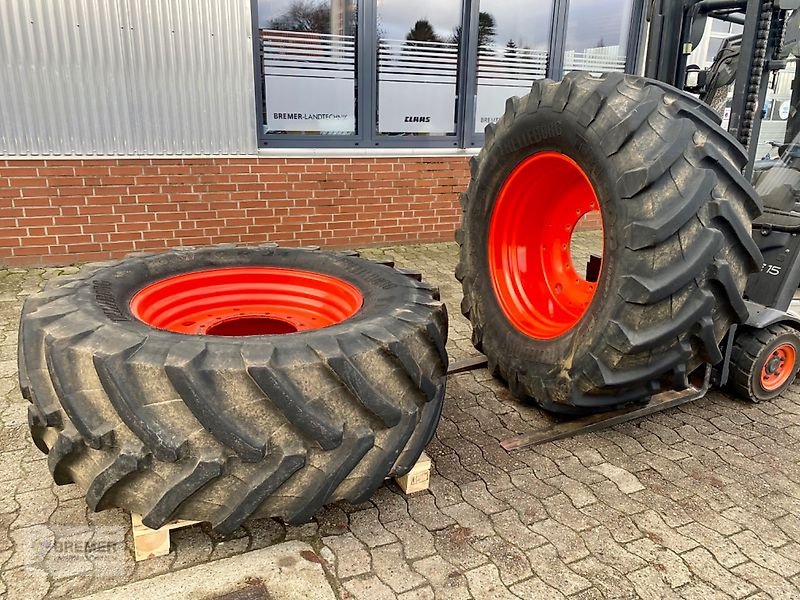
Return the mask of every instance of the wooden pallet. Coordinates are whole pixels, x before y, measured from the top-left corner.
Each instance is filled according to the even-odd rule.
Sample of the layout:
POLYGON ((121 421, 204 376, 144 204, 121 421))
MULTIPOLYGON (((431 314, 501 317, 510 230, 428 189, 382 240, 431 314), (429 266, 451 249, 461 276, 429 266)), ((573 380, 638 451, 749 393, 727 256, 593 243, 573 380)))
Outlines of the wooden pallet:
MULTIPOLYGON (((200 521, 184 520, 177 520, 166 524, 158 529, 152 529, 142 524, 142 516, 131 512, 132 532, 135 562, 170 554, 170 531, 198 524, 200 521)), ((430 458, 423 452, 417 462, 407 474, 394 480, 405 494, 411 494, 428 489, 430 480, 430 472, 432 464, 430 458)))

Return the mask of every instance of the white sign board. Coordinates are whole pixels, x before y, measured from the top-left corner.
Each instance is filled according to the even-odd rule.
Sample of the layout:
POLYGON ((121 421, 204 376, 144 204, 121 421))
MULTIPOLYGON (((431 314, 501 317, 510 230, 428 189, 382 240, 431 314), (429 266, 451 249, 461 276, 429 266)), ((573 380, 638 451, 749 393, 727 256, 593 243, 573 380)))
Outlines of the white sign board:
POLYGON ((266 91, 267 131, 297 131, 331 133, 355 133, 354 88, 353 78, 323 78, 280 76, 265 76, 266 91))
POLYGON ((784 120, 788 119, 790 111, 790 101, 786 101, 782 102, 779 108, 779 117, 784 120))
POLYGON ((505 103, 508 98, 514 96, 525 96, 530 90, 530 85, 522 86, 488 86, 479 84, 478 89, 476 103, 476 113, 475 132, 482 133, 488 124, 497 122, 502 116, 505 110, 505 103))
POLYGON ((454 131, 455 105, 455 85, 451 83, 442 83, 399 81, 380 81, 379 86, 379 133, 434 133, 445 134, 454 131))

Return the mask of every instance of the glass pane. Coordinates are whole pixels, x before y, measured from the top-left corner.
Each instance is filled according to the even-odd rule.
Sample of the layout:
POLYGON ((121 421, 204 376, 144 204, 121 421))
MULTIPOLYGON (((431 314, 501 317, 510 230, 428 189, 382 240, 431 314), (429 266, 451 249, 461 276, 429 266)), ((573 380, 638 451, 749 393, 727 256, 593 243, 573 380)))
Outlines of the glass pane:
POLYGON ((265 96, 265 131, 269 133, 344 134, 356 134, 356 79, 355 75, 356 55, 356 0, 259 0, 259 30, 261 43, 265 96))
POLYGON ((439 0, 432 2, 421 0, 378 0, 378 107, 377 124, 379 133, 402 135, 455 135, 458 52, 461 35, 461 0, 439 0))
POLYGON ((564 71, 581 70, 593 72, 616 71, 624 71, 625 67, 627 41, 631 20, 632 0, 570 0, 569 6, 564 63, 564 71))
POLYGON ((756 158, 776 158, 781 145, 790 141, 786 139, 787 124, 791 108, 792 86, 796 73, 797 63, 793 61, 788 63, 784 69, 777 71, 767 91, 756 153, 756 158))
MULTIPOLYGON (((717 55, 723 47, 728 48, 726 40, 741 33, 742 29, 740 25, 733 24, 709 17, 706 22, 705 28, 702 38, 688 57, 687 64, 696 66, 702 69, 710 69, 717 55)), ((717 88, 710 94, 705 95, 701 98, 722 117, 722 126, 727 129, 730 116, 730 105, 733 93, 733 81, 730 85, 717 88)))
POLYGON ((481 133, 487 124, 495 122, 503 115, 507 97, 527 95, 533 81, 546 76, 552 3, 546 2, 529 3, 517 0, 481 0, 478 27, 477 88, 475 131, 481 133))

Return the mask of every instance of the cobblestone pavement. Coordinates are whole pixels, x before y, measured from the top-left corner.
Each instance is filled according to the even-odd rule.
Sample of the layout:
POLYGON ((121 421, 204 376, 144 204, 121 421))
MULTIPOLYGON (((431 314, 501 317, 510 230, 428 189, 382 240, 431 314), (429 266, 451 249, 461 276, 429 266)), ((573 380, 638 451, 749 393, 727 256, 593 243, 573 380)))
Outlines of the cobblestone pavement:
MULTIPOLYGON (((695 403, 603 432, 510 453, 501 450, 497 440, 547 424, 548 416, 510 396, 505 387, 482 370, 451 377, 441 425, 428 451, 435 465, 430 490, 407 498, 390 482, 364 505, 331 505, 307 525, 287 527, 271 519, 251 522, 224 541, 200 525, 173 532, 174 553, 141 563, 132 562, 127 516, 118 509, 90 515, 76 486, 53 486, 44 458, 28 439, 25 406, 16 386, 16 331, 21 300, 63 269, 10 270, 0 271, 0 591, 13 598, 71 597, 291 539, 305 540, 315 548, 337 594, 343 598, 621 598, 800 598, 800 397, 797 386, 780 400, 760 405, 746 404, 715 391, 695 403), (66 560, 71 545, 42 544, 42 530, 54 530, 56 536, 88 530, 110 530, 127 537, 112 561, 94 552, 93 563, 66 560)), ((451 314, 449 351, 455 360, 472 353, 469 324, 458 313, 460 290, 452 275, 457 250, 452 243, 368 251, 367 255, 393 254, 401 265, 422 269, 427 279, 440 285, 451 314)))

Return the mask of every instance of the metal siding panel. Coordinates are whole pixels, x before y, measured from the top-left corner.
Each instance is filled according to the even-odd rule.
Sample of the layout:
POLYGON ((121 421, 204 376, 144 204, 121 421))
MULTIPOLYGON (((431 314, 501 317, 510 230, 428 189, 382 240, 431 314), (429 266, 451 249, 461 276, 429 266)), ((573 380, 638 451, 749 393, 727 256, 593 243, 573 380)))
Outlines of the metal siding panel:
POLYGON ((1 0, 0 13, 0 155, 162 155, 255 153, 257 149, 250 0, 1 0))

